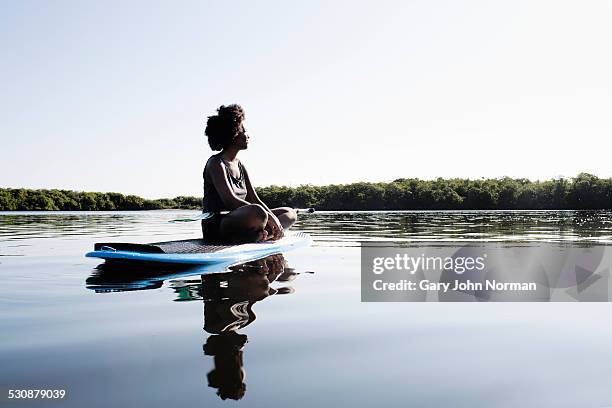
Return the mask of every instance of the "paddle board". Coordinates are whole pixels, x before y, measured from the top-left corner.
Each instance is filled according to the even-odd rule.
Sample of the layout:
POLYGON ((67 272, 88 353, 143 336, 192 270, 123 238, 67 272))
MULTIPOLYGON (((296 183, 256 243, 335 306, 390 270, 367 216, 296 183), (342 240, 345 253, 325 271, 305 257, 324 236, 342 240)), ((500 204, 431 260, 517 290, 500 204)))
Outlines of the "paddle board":
POLYGON ((186 264, 203 265, 225 263, 232 264, 246 262, 270 255, 287 251, 298 247, 310 245, 312 240, 308 234, 297 232, 288 232, 281 240, 228 246, 222 246, 206 244, 202 239, 196 239, 145 244, 123 243, 96 243, 92 252, 86 253, 86 257, 100 258, 108 261, 153 262, 169 264, 186 264))

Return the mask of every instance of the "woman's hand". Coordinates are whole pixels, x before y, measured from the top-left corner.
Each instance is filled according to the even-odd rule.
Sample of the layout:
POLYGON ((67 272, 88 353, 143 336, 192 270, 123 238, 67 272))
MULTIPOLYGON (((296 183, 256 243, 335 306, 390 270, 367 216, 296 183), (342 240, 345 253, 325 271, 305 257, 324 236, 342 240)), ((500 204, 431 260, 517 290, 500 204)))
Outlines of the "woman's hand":
POLYGON ((283 229, 281 224, 277 217, 272 213, 268 213, 268 219, 266 227, 266 230, 268 230, 268 239, 273 240, 277 240, 283 237, 284 233, 283 234, 283 229))

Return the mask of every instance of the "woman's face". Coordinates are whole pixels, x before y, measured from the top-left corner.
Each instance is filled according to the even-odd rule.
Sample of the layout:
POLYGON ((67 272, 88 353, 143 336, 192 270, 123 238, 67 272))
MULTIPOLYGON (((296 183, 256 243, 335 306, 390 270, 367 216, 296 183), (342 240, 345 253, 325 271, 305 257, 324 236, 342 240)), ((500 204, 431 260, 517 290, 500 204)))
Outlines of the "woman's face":
POLYGON ((244 121, 240 126, 240 130, 234 142, 236 146, 239 150, 243 150, 248 148, 249 137, 244 126, 244 121))

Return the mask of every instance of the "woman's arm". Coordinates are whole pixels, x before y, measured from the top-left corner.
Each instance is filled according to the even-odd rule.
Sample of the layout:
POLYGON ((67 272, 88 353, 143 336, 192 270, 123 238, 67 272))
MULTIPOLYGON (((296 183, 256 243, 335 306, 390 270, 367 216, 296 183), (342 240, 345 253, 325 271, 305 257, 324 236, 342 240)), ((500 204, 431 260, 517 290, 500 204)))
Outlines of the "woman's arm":
POLYGON ((253 204, 258 204, 262 206, 268 213, 275 217, 270 209, 258 196, 252 185, 246 168, 242 164, 243 173, 244 171, 247 193, 246 200, 253 204))
POLYGON ((246 200, 253 204, 259 204, 265 209, 268 214, 268 226, 272 235, 275 239, 279 239, 284 235, 282 226, 280 222, 276 216, 271 210, 258 196, 252 185, 251 181, 246 169, 243 164, 242 167, 244 173, 247 192, 246 200))
POLYGON ((210 162, 206 170, 214 186, 220 197, 224 206, 228 210, 232 210, 250 204, 249 202, 241 199, 236 196, 228 183, 227 170, 218 157, 214 157, 210 162))

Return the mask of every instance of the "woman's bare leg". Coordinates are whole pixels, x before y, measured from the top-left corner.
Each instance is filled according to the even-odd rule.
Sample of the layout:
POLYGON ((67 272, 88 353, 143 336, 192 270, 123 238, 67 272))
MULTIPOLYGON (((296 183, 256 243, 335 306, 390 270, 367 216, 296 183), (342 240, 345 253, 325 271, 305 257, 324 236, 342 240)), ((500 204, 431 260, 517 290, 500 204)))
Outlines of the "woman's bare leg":
POLYGON ((250 204, 238 208, 232 211, 223 218, 220 225, 220 235, 223 241, 234 243, 241 243, 262 241, 267 238, 267 233, 265 229, 268 217, 267 213, 262 206, 255 204, 250 204))
MULTIPOLYGON (((269 235, 265 229, 268 218, 268 214, 262 206, 255 204, 250 204, 238 208, 232 211, 223 218, 220 225, 220 235, 223 241, 234 243, 239 243, 265 241, 269 235)), ((270 210, 276 215, 284 229, 288 229, 297 221, 297 214, 295 210, 289 207, 281 207, 270 210)))
POLYGON ((275 208, 271 210, 274 215, 278 218, 284 230, 285 229, 289 229, 293 226, 297 219, 297 212, 293 208, 287 207, 281 207, 279 208, 275 208))

